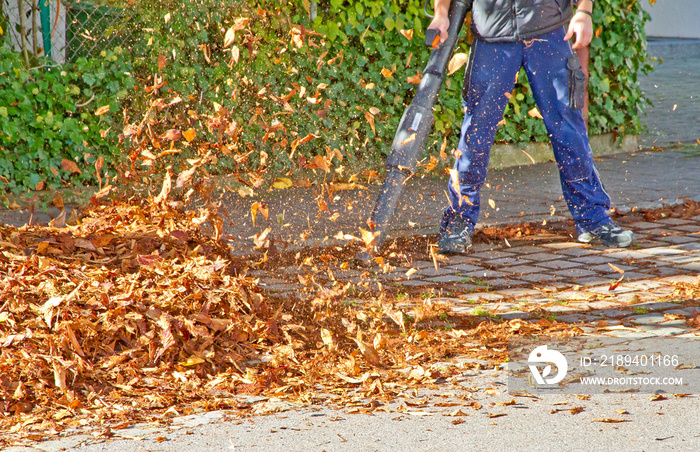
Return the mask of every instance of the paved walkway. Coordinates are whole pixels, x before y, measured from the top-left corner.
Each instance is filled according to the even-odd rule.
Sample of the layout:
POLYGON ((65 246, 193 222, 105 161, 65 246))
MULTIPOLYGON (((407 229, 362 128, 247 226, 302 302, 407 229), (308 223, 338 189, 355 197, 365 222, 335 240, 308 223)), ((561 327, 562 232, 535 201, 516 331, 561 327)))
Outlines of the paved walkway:
MULTIPOLYGON (((647 147, 664 145, 670 142, 693 142, 700 139, 700 78, 700 54, 692 57, 670 58, 656 59, 652 64, 655 69, 653 73, 640 77, 640 85, 647 96, 652 103, 643 122, 648 128, 647 133, 640 138, 640 144, 647 147)), ((700 48, 700 43, 695 46, 700 48)))

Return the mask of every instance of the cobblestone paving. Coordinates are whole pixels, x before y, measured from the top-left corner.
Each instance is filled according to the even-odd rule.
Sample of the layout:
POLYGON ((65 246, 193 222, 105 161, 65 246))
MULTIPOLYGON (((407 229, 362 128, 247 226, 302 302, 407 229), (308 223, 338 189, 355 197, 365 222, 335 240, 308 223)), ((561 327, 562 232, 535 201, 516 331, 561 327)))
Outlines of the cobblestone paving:
MULTIPOLYGON (((700 336, 700 332, 674 320, 691 317, 700 312, 700 300, 686 297, 678 291, 678 283, 697 283, 700 279, 700 216, 688 219, 668 218, 650 222, 639 222, 632 225, 638 239, 636 244, 626 249, 611 249, 568 241, 558 241, 514 246, 477 244, 466 256, 451 256, 438 263, 437 269, 432 261, 420 261, 386 271, 377 266, 364 271, 360 269, 332 270, 336 282, 354 284, 371 290, 389 287, 414 293, 423 291, 423 298, 432 302, 449 303, 454 314, 487 317, 505 320, 543 318, 566 322, 596 322, 602 320, 639 326, 650 334, 700 336)), ((260 272, 261 286, 272 293, 283 296, 301 297, 304 286, 291 283, 286 279, 260 272)), ((416 308, 413 300, 398 306, 409 312, 416 308)), ((292 275, 303 273, 303 268, 286 268, 284 273, 292 275)), ((623 329, 614 334, 628 334, 623 329)))

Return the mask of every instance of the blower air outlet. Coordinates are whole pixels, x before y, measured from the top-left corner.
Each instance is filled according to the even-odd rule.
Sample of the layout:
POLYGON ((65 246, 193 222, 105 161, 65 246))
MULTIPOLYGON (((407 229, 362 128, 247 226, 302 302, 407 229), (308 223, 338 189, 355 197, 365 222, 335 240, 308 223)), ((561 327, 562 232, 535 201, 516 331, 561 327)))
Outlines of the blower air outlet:
POLYGON ((413 121, 409 129, 414 131, 418 130, 418 128, 422 119, 423 115, 421 113, 417 113, 414 117, 413 121))

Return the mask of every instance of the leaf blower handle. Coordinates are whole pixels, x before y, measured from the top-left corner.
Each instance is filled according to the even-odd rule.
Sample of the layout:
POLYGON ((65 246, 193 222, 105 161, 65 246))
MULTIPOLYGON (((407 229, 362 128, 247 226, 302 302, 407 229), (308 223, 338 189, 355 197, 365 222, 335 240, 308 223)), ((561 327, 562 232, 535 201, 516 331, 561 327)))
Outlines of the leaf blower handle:
POLYGON ((426 30, 425 41, 425 45, 429 47, 435 48, 440 42, 440 31, 436 29, 428 29, 426 30))

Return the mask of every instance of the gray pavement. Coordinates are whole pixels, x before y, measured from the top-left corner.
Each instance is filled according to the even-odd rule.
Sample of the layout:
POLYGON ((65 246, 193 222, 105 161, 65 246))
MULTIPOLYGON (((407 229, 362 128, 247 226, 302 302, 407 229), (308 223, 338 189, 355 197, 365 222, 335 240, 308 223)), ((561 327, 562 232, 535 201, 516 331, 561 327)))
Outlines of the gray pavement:
MULTIPOLYGON (((257 399, 250 402, 254 410, 271 415, 246 419, 221 411, 174 417, 170 425, 155 422, 107 431, 70 431, 31 446, 4 449, 25 452, 65 450, 106 451, 143 450, 295 450, 481 450, 508 451, 528 444, 541 449, 583 451, 601 448, 628 451, 700 451, 698 394, 680 398, 668 393, 660 397, 638 394, 551 395, 528 397, 508 393, 505 369, 475 371, 464 368, 455 379, 429 390, 410 391, 368 416, 325 399, 304 407, 295 407, 282 400, 257 399)), ((429 258, 391 267, 343 268, 340 263, 331 268, 335 282, 350 282, 369 288, 380 283, 402 291, 426 291, 422 302, 448 302, 454 314, 498 320, 535 319, 576 323, 584 334, 698 337, 698 329, 688 322, 700 312, 696 290, 700 268, 700 215, 683 218, 652 218, 632 224, 640 243, 631 249, 615 250, 580 244, 568 237, 531 237, 527 240, 475 245, 472 254, 439 260, 437 269, 429 258)), ((700 136, 697 98, 683 88, 683 81, 700 73, 700 57, 688 57, 686 52, 678 60, 667 59, 656 72, 642 80, 642 86, 658 100, 645 121, 652 126, 637 152, 599 157, 597 167, 616 208, 623 212, 674 205, 689 199, 700 201, 700 156, 687 153, 699 149, 675 148, 668 143, 692 143, 700 136)), ((225 230, 232 242, 232 254, 244 255, 254 251, 251 236, 269 227, 278 249, 347 243, 338 233, 357 235, 372 207, 378 186, 358 180, 366 188, 322 193, 320 189, 293 188, 256 198, 224 197, 229 216, 225 230), (249 212, 253 202, 267 203, 270 220, 258 216, 255 227, 249 215, 241 220, 241 212, 249 212), (319 212, 317 198, 326 200, 328 211, 319 212)), ((563 202, 555 165, 550 162, 491 171, 482 195, 483 208, 480 227, 529 221, 548 222, 570 218, 563 202)), ((444 178, 428 176, 409 181, 391 232, 393 236, 435 234, 444 200, 444 178)), ((297 275, 315 271, 302 266, 282 269, 276 274, 252 271, 268 294, 304 299, 309 289, 298 282, 297 275)), ((418 303, 415 299, 396 306, 411 315, 418 303)), ((1 214, 0 221, 21 222, 22 217, 1 214)), ((317 274, 319 284, 332 283, 332 278, 317 274)), ((459 356, 444 365, 460 366, 459 356)))

